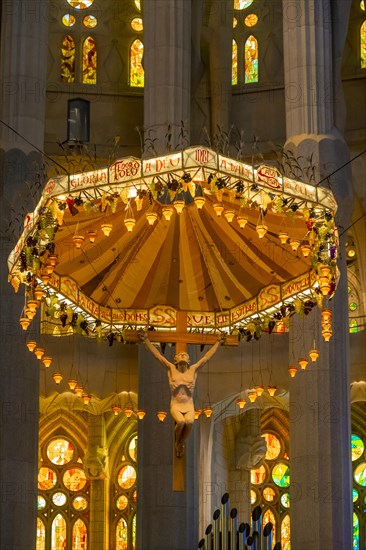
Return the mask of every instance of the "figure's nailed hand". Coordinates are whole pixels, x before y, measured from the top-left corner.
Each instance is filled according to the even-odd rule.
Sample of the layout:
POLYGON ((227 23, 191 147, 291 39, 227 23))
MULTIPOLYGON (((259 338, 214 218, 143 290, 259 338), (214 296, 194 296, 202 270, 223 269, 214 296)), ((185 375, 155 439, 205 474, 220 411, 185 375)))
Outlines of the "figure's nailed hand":
POLYGON ((138 332, 138 336, 140 341, 143 342, 145 342, 147 338, 147 331, 146 331, 142 329, 141 328, 138 332))

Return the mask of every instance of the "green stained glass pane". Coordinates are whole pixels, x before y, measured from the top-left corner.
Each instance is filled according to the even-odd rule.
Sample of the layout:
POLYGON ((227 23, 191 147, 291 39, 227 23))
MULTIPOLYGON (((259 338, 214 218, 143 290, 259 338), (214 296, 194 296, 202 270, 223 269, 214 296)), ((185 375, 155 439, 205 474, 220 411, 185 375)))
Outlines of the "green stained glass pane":
POLYGON ((359 522, 358 517, 356 513, 353 513, 353 550, 359 550, 359 522))
POLYGON ((275 484, 279 486, 280 487, 288 487, 290 484, 290 473, 289 466, 285 463, 278 463, 273 467, 272 472, 272 478, 275 484))
POLYGON ((232 43, 232 85, 237 85, 238 81, 238 53, 237 44, 235 40, 233 40, 232 43))
POLYGON ((136 547, 136 515, 134 515, 132 523, 132 545, 135 550, 136 547))
POLYGON ((234 0, 234 9, 241 10, 248 8, 253 2, 255 0, 234 0))
POLYGON ((255 37, 251 35, 248 38, 245 43, 245 83, 253 83, 258 82, 258 43, 255 37))
POLYGON ((360 46, 361 64, 361 68, 366 68, 366 21, 364 21, 361 27, 360 32, 360 46))
POLYGON ((358 498, 359 495, 357 490, 355 489, 353 489, 352 494, 352 498, 353 502, 356 502, 358 498))
POLYGON ((358 304, 355 302, 351 302, 349 305, 349 309, 352 311, 354 311, 358 308, 358 304))
POLYGON ((351 319, 349 323, 349 332, 352 333, 357 333, 358 331, 358 324, 356 319, 351 319))
POLYGON ((361 438, 355 434, 352 434, 351 439, 351 447, 352 461, 359 459, 362 455, 364 451, 364 444, 361 438))
POLYGON ((355 468, 354 473, 355 482, 364 487, 366 487, 366 462, 362 462, 355 468))
POLYGON ((288 493, 284 493, 281 497, 281 503, 284 508, 289 508, 290 506, 290 494, 288 493))

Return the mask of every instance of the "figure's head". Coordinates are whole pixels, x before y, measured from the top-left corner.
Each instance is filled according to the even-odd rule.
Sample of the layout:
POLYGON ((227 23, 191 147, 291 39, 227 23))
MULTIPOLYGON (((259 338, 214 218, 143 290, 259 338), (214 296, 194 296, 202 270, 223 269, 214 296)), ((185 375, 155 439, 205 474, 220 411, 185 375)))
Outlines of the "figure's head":
POLYGON ((174 360, 175 365, 177 365, 180 363, 186 363, 188 367, 190 363, 190 360, 189 355, 185 352, 180 352, 175 355, 174 360))

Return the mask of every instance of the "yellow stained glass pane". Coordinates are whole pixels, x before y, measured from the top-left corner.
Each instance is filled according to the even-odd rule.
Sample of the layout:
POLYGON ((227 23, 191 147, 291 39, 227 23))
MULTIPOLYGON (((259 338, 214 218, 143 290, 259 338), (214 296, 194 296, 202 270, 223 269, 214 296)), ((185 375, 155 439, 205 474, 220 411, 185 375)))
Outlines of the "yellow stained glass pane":
POLYGON ((290 497, 289 493, 284 493, 281 497, 281 503, 283 507, 288 508, 290 507, 290 497))
POLYGON ((126 496, 124 495, 122 495, 118 497, 116 503, 117 508, 122 511, 126 509, 128 504, 128 500, 126 496))
POLYGON ((67 0, 70 5, 74 8, 80 10, 86 9, 90 7, 93 4, 94 0, 67 0))
POLYGON ((131 488, 134 484, 136 480, 136 471, 134 467, 130 465, 126 465, 121 468, 118 474, 118 483, 123 489, 127 489, 131 488))
POLYGON ((72 550, 87 550, 87 529, 85 524, 80 518, 73 524, 72 535, 72 550))
POLYGON ((75 78, 75 43, 73 39, 70 35, 66 35, 62 41, 61 54, 61 81, 64 82, 70 83, 74 82, 75 78))
POLYGON ((53 440, 48 444, 46 454, 47 452, 47 456, 52 463, 58 465, 64 465, 68 463, 72 460, 74 453, 73 447, 71 443, 65 439, 61 438, 58 438, 53 440))
POLYGON ((130 442, 128 447, 128 451, 130 458, 134 461, 138 460, 137 459, 137 436, 135 436, 130 442))
POLYGON ((267 445, 267 449, 265 458, 268 460, 272 460, 276 459, 279 455, 281 451, 281 446, 280 442, 276 436, 270 433, 263 433, 262 436, 265 440, 267 445))
POLYGON ((36 546, 36 550, 45 550, 45 526, 43 522, 40 518, 37 518, 37 525, 36 546))
POLYGON ((142 66, 143 50, 143 44, 138 38, 131 44, 130 55, 130 86, 137 87, 144 87, 144 71, 142 66))
POLYGON ((241 10, 248 8, 253 2, 253 0, 234 0, 234 9, 241 10))
POLYGON ((38 497, 37 504, 37 508, 41 510, 45 508, 46 504, 46 502, 45 498, 39 495, 38 497))
POLYGON ((276 541, 276 522, 275 517, 273 513, 269 508, 264 514, 263 517, 263 529, 269 522, 273 524, 272 531, 272 549, 275 545, 276 541))
POLYGON ((362 455, 364 451, 365 446, 362 440, 358 435, 352 433, 351 438, 351 445, 352 461, 358 460, 362 455))
POLYGON ((245 19, 245 25, 248 27, 252 27, 256 25, 258 21, 258 19, 257 15, 253 14, 249 14, 245 19))
POLYGON ((57 506, 62 506, 66 503, 67 499, 66 495, 64 493, 60 492, 56 492, 52 497, 52 502, 57 506))
POLYGON ((266 487, 263 491, 263 498, 268 502, 273 502, 276 497, 276 493, 274 489, 270 487, 266 487))
POLYGON ((350 319, 349 324, 349 332, 352 333, 357 333, 358 331, 358 325, 357 320, 353 318, 354 319, 350 319))
POLYGON ((135 0, 135 5, 138 10, 141 11, 141 0, 135 0))
POLYGON ((69 27, 70 27, 74 26, 76 22, 76 18, 71 14, 65 14, 62 18, 62 22, 64 26, 69 27))
POLYGON ((116 550, 127 550, 128 536, 127 528, 127 524, 124 518, 120 518, 120 519, 117 524, 116 529, 116 550))
POLYGON ((255 504, 255 503, 257 500, 257 496, 256 492, 252 489, 250 492, 250 494, 251 504, 255 504))
POLYGON ((89 36, 84 40, 83 45, 83 65, 82 82, 85 84, 96 84, 97 76, 97 53, 95 40, 89 36))
POLYGON ((363 0, 361 0, 360 5, 361 9, 364 11, 366 11, 365 5, 365 1, 363 0))
POLYGON ((258 82, 258 43, 255 37, 251 35, 247 40, 245 44, 245 83, 253 83, 258 82))
POLYGON ((72 503, 75 510, 79 511, 83 511, 84 510, 87 508, 88 504, 87 500, 82 496, 78 496, 76 497, 75 497, 72 503))
POLYGON ((63 482, 66 488, 71 491, 80 491, 85 487, 87 480, 85 473, 82 469, 78 468, 71 468, 65 472, 63 476, 63 482))
POLYGON ((66 546, 66 522, 62 514, 58 514, 54 519, 52 523, 51 536, 51 550, 65 550, 66 546))
POLYGON ((132 546, 134 550, 136 547, 136 515, 134 515, 132 523, 132 546))
POLYGON ((254 470, 251 470, 251 483, 255 485, 258 485, 264 482, 266 478, 267 473, 265 468, 263 465, 258 468, 254 470))
POLYGON ((291 516, 287 515, 283 518, 281 525, 281 546, 282 550, 289 550, 291 549, 290 542, 290 517, 291 516))
POLYGON ((366 21, 364 21, 361 27, 360 32, 360 46, 361 64, 361 68, 366 68, 366 21))
POLYGON ((237 50, 238 52, 237 44, 235 40, 233 40, 232 43, 232 85, 237 85, 238 81, 238 55, 237 50))
POLYGON ((238 23, 237 17, 236 19, 234 16, 233 21, 233 28, 236 28, 238 23))
POLYGON ((143 29, 143 22, 141 18, 135 18, 131 21, 131 25, 132 29, 138 32, 142 31, 143 29))
POLYGON ((357 483, 361 486, 366 487, 366 462, 362 462, 355 468, 354 473, 354 478, 356 482, 357 483))
POLYGON ((57 475, 55 471, 51 469, 46 467, 42 467, 39 471, 38 476, 38 488, 41 490, 45 490, 43 491, 49 490, 54 487, 57 481, 57 475))
POLYGON ((83 23, 85 27, 90 28, 95 28, 97 25, 97 19, 95 16, 91 15, 88 15, 83 18, 83 23))

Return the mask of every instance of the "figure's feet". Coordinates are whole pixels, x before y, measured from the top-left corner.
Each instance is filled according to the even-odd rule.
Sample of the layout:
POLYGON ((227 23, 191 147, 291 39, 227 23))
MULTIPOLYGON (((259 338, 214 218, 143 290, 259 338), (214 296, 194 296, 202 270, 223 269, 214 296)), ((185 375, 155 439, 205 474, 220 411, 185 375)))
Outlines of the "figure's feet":
POLYGON ((185 448, 183 444, 178 444, 180 445, 176 445, 176 455, 179 459, 180 458, 184 455, 184 452, 185 448))

